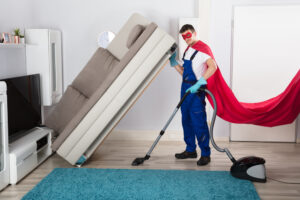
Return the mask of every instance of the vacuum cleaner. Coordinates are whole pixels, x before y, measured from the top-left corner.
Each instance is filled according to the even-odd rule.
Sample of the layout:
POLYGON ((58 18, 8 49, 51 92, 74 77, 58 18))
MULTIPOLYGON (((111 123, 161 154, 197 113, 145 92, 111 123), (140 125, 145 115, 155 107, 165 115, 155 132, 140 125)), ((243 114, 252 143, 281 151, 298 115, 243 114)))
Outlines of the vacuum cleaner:
MULTIPOLYGON (((249 156, 241 158, 237 160, 235 159, 227 148, 222 148, 218 147, 214 140, 213 134, 213 130, 216 117, 217 110, 217 106, 215 98, 213 94, 208 90, 204 88, 200 88, 199 91, 205 92, 212 98, 214 106, 214 110, 212 118, 209 132, 212 144, 215 149, 220 152, 225 152, 233 164, 230 169, 231 175, 237 178, 244 179, 256 182, 260 182, 265 183, 266 181, 266 177, 265 160, 262 158, 254 156, 249 156)), ((176 107, 174 111, 169 119, 150 148, 145 157, 137 158, 132 162, 132 166, 137 166, 143 163, 150 158, 150 155, 162 136, 175 115, 179 109, 184 100, 185 100, 186 96, 190 94, 188 91, 182 98, 176 107)))

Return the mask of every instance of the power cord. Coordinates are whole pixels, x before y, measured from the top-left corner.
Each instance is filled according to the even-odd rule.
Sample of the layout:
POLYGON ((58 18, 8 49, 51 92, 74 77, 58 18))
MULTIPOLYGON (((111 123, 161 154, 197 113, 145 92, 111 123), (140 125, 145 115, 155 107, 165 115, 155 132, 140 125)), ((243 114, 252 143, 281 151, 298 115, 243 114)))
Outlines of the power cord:
POLYGON ((288 184, 300 184, 300 182, 287 182, 278 180, 273 178, 267 177, 267 179, 270 179, 281 183, 288 184))

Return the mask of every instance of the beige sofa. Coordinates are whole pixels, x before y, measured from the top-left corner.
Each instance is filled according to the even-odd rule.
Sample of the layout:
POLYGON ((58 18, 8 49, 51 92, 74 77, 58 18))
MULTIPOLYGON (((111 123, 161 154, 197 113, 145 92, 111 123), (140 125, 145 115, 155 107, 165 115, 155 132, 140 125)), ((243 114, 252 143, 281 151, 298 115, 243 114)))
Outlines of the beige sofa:
POLYGON ((98 48, 90 60, 87 64, 75 79, 68 87, 60 101, 55 107, 45 121, 45 125, 55 131, 52 149, 69 162, 68 163, 81 165, 95 150, 134 103, 146 87, 162 68, 167 63, 168 59, 176 47, 175 40, 155 24, 138 14, 133 14, 106 49, 98 48))

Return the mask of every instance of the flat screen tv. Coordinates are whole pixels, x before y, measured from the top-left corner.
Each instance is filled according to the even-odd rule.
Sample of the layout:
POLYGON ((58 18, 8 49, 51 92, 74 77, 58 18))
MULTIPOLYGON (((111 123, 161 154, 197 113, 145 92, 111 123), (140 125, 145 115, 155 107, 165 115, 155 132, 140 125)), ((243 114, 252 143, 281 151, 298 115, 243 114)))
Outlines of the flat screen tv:
POLYGON ((34 75, 29 75, 11 78, 5 79, 0 80, 1 81, 5 81, 7 86, 7 101, 8 109, 7 107, 8 115, 8 123, 9 141, 11 142, 17 139, 22 136, 29 130, 37 126, 40 126, 42 121, 41 106, 40 78, 39 74, 32 74, 34 75))

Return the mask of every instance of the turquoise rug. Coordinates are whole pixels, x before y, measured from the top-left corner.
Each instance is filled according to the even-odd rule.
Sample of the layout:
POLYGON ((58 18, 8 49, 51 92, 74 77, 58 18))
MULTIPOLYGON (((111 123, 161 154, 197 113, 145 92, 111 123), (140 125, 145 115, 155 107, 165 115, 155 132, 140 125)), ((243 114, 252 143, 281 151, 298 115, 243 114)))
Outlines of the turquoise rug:
POLYGON ((225 171, 210 171, 188 170, 143 170, 121 169, 101 169, 79 168, 56 168, 29 192, 23 198, 23 200, 44 200, 48 199, 63 200, 98 200, 102 199, 106 200, 110 199, 115 200, 123 199, 127 200, 140 199, 138 200, 155 199, 171 200, 180 199, 194 200, 197 199, 210 200, 214 199, 218 200, 223 199, 233 200, 237 199, 250 200, 260 199, 252 183, 249 181, 237 179, 231 176, 229 172, 225 171))

